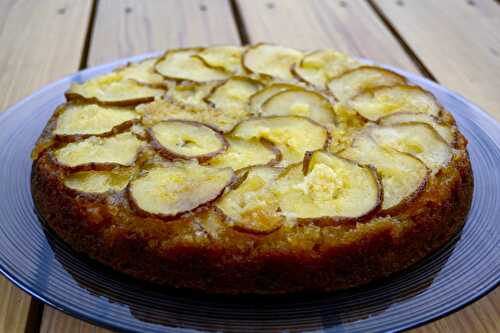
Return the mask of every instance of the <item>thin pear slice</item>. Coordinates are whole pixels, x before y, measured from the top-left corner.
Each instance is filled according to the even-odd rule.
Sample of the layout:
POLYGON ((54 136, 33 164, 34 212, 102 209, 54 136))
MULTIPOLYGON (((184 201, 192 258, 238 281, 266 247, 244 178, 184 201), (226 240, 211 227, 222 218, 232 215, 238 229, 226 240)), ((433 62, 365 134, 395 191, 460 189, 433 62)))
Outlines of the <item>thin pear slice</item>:
POLYGON ((96 135, 107 135, 127 129, 139 119, 139 115, 135 112, 127 108, 111 107, 105 107, 95 104, 67 104, 57 118, 56 127, 53 134, 64 139, 69 138, 96 135))
POLYGON ((120 168, 109 171, 94 171, 96 170, 76 172, 71 174, 64 179, 64 185, 69 188, 79 192, 92 193, 103 193, 109 191, 121 191, 126 187, 134 173, 134 168, 120 168))
POLYGON ((279 200, 280 209, 284 215, 302 222, 311 222, 323 226, 361 222, 371 218, 379 211, 382 203, 382 187, 379 177, 373 168, 360 165, 354 162, 323 151, 316 151, 307 154, 303 164, 292 165, 275 183, 273 190, 279 200))
POLYGON ((219 69, 221 68, 228 72, 235 74, 243 74, 245 71, 242 65, 242 55, 245 50, 245 47, 233 46, 217 46, 213 47, 206 48, 199 52, 196 56, 202 59, 207 66, 215 69, 219 69))
POLYGON ((250 72, 285 80, 292 80, 294 77, 290 70, 292 65, 298 63, 304 54, 297 50, 280 46, 261 43, 249 47, 244 53, 242 62, 244 67, 250 72))
POLYGON ((136 136, 129 132, 128 132, 109 137, 99 137, 93 136, 81 141, 70 143, 54 151, 54 156, 56 160, 61 166, 69 169, 88 170, 94 169, 97 170, 106 170, 111 169, 116 166, 130 166, 134 164, 138 153, 143 143, 136 136))
POLYGON ((440 119, 434 116, 422 113, 400 112, 392 114, 383 117, 379 119, 378 123, 383 126, 396 124, 410 122, 421 122, 426 123, 434 128, 448 144, 453 145, 456 140, 456 127, 444 124, 440 119))
POLYGON ((387 87, 381 87, 366 91, 356 96, 348 102, 349 106, 366 119, 372 121, 377 121, 382 117, 391 114, 403 111, 428 114, 435 116, 439 115, 441 108, 437 102, 433 95, 419 87, 415 86, 401 85, 387 87))
POLYGON ((385 213, 395 212, 412 202, 424 188, 427 182, 430 172, 430 170, 418 159, 409 154, 403 153, 387 147, 383 148, 376 143, 372 138, 367 135, 359 135, 353 141, 352 146, 339 153, 339 156, 355 161, 361 164, 374 166, 382 178, 383 190, 383 203, 382 208, 385 213))
POLYGON ((234 76, 214 88, 212 92, 206 98, 207 101, 216 107, 224 108, 237 107, 247 107, 250 97, 262 87, 262 84, 247 77, 234 76))
POLYGON ((286 116, 290 115, 307 117, 323 125, 335 123, 335 114, 332 105, 328 99, 322 95, 316 92, 304 90, 288 90, 276 94, 268 99, 262 106, 261 112, 262 116, 286 116))
POLYGON ((399 151, 413 155, 422 161, 426 166, 432 170, 432 174, 437 173, 441 168, 446 166, 452 158, 453 154, 451 148, 437 132, 429 124, 418 122, 413 123, 404 123, 387 126, 371 126, 366 129, 368 133, 380 146, 392 148, 399 151))
POLYGON ((254 139, 252 140, 245 140, 228 137, 229 148, 224 152, 210 159, 207 163, 212 166, 217 167, 230 167, 234 170, 238 170, 244 168, 259 165, 273 165, 278 163, 281 159, 281 154, 279 150, 270 143, 263 141, 254 139))
POLYGON ((230 191, 220 198, 216 204, 217 208, 227 217, 226 222, 239 231, 247 233, 259 235, 272 233, 278 229, 283 225, 284 219, 280 213, 277 199, 275 195, 270 189, 274 181, 280 173, 282 169, 262 166, 257 167, 252 167, 247 171, 246 178, 237 188, 230 191))
POLYGON ((346 72, 339 76, 333 78, 328 84, 328 88, 339 101, 345 101, 352 98, 357 95, 366 90, 384 86, 389 86, 405 84, 407 79, 391 71, 379 67, 369 66, 362 66, 346 72))
POLYGON ((302 59, 299 64, 293 66, 292 71, 300 80, 314 85, 322 89, 327 89, 327 83, 334 77, 338 76, 347 71, 360 66, 361 65, 358 61, 351 58, 345 54, 332 50, 318 50, 306 54, 302 59))
POLYGON ((228 143, 223 135, 208 126, 198 122, 183 120, 171 120, 160 122, 151 127, 148 131, 152 140, 152 146, 164 157, 168 159, 196 159, 201 162, 211 158, 227 149, 228 143))
POLYGON ((127 79, 119 72, 115 72, 92 79, 81 84, 77 83, 73 83, 65 94, 68 101, 78 101, 82 100, 86 102, 99 103, 107 105, 126 106, 131 106, 152 101, 156 98, 162 96, 166 91, 162 88, 150 86, 138 83, 137 80, 127 79))
POLYGON ((265 139, 276 145, 282 154, 282 158, 281 165, 286 165, 302 161, 306 152, 313 150, 321 149, 326 147, 329 141, 329 135, 327 130, 322 126, 307 118, 296 116, 274 116, 270 117, 252 118, 237 125, 232 132, 232 136, 246 140, 257 139, 265 139))
POLYGON ((290 84, 286 83, 274 83, 258 91, 250 97, 250 100, 249 100, 251 112, 255 114, 259 114, 261 110, 261 106, 271 97, 281 92, 288 90, 299 90, 304 89, 297 85, 290 84))
POLYGON ((124 79, 134 80, 140 83, 148 85, 157 86, 162 85, 165 79, 159 74, 155 72, 155 65, 158 59, 156 58, 150 58, 152 59, 147 59, 138 63, 131 63, 124 67, 118 69, 116 72, 123 76, 124 79))
POLYGON ((178 80, 187 80, 197 82, 204 82, 216 80, 223 80, 229 78, 230 74, 223 70, 209 67, 200 59, 194 56, 198 54, 203 49, 178 49, 166 52, 157 62, 155 68, 158 73, 169 79, 178 80))
POLYGON ((154 216, 167 220, 175 219, 181 215, 207 205, 216 199, 224 192, 225 188, 231 184, 235 176, 233 170, 229 168, 220 169, 203 166, 193 163, 178 163, 162 167, 158 166, 148 170, 142 175, 130 182, 127 193, 132 207, 142 214, 154 216))

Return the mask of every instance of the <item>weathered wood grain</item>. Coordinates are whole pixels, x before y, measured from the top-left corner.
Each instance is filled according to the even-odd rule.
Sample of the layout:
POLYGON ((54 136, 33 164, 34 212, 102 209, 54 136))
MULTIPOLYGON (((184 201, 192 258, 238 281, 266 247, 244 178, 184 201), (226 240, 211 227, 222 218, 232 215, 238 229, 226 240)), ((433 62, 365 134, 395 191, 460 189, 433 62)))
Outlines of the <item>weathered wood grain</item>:
POLYGON ((97 9, 95 25, 93 30, 88 61, 89 66, 107 62, 128 56, 171 48, 212 44, 239 44, 240 40, 228 0, 186 0, 182 1, 170 0, 151 0, 147 1, 127 0, 101 0, 97 9))
POLYGON ((63 333, 67 332, 90 333, 109 333, 113 332, 93 325, 75 318, 69 316, 48 306, 44 306, 44 311, 42 324, 40 329, 40 333, 54 333, 59 332, 63 333))
MULTIPOLYGON (((78 70, 91 11, 91 0, 76 0, 71 2, 64 0, 50 0, 46 1, 0 1, 0 66, 1 70, 0 79, 0 88, 2 92, 0 99, 0 111, 4 111, 9 106, 50 82, 78 70)), ((25 332, 32 324, 27 321, 31 305, 35 304, 29 296, 15 287, 4 278, 0 276, 0 332, 25 332)))
POLYGON ((0 8, 0 67, 2 71, 0 78, 0 86, 2 93, 0 100, 0 111, 46 84, 73 72, 78 69, 84 44, 91 8, 91 0, 83 0, 69 1, 61 0, 37 1, 25 1, 0 1, 0 8))
MULTIPOLYGON (((237 28, 233 18, 230 5, 228 0, 185 0, 181 1, 169 0, 153 0, 149 1, 135 0, 107 0, 99 2, 96 13, 95 22, 90 43, 90 52, 88 56, 88 67, 117 59, 147 52, 179 47, 213 44, 241 44, 237 28)), ((110 332, 66 315, 50 307, 45 307, 42 319, 42 333, 61 332, 103 333, 110 332)))
POLYGON ((241 13, 242 20, 250 42, 273 42, 292 47, 302 49, 333 48, 356 56, 367 57, 379 62, 400 67, 414 72, 418 72, 417 68, 408 55, 366 2, 359 0, 350 1, 334 0, 311 0, 307 1, 297 0, 256 0, 250 1, 238 0, 237 3, 241 13))
POLYGON ((399 33, 406 43, 433 74, 440 83, 462 94, 467 98, 477 103, 500 121, 500 4, 494 0, 442 0, 438 1, 428 0, 415 1, 397 0, 376 0, 372 1, 399 33))

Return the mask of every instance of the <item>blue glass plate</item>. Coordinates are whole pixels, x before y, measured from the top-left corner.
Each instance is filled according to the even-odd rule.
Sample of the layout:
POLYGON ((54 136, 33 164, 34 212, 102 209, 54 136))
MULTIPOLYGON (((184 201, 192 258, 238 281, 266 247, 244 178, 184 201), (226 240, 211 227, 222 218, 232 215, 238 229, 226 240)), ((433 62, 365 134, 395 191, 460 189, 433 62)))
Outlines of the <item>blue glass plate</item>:
POLYGON ((454 114, 460 128, 470 143, 468 148, 473 167, 475 187, 472 207, 465 228, 457 237, 441 250, 413 267, 382 282, 351 290, 329 294, 314 295, 222 297, 184 291, 164 289, 136 280, 115 272, 73 251, 47 228, 37 216, 30 193, 31 149, 54 108, 64 100, 63 94, 71 82, 81 82, 110 70, 129 61, 137 61, 154 53, 112 63, 82 71, 50 85, 18 103, 0 116, 0 271, 15 284, 36 298, 71 315, 112 329, 132 332, 255 331, 265 332, 322 330, 329 332, 362 331, 393 331, 411 328, 451 313, 474 301, 498 285, 500 276, 500 125, 477 107, 456 94, 426 79, 395 69, 411 81, 431 91, 446 108, 454 114))

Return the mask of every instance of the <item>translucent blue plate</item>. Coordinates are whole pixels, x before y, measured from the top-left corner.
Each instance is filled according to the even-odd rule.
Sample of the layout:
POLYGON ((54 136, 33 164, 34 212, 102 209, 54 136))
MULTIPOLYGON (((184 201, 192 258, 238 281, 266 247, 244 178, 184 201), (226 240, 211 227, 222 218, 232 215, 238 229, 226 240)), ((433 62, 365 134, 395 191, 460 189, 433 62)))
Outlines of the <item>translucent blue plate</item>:
POLYGON ((451 313, 476 300, 498 285, 500 278, 500 125, 479 108, 458 95, 430 81, 407 72, 391 68, 432 92, 445 107, 454 114, 461 130, 470 143, 468 148, 473 167, 475 188, 472 207, 463 231, 443 249, 413 267, 382 282, 338 293, 317 295, 222 297, 184 291, 162 289, 115 272, 73 251, 47 228, 38 217, 30 194, 31 149, 55 107, 64 101, 63 94, 71 82, 80 82, 107 72, 129 61, 136 61, 155 54, 150 54, 119 61, 79 72, 46 87, 15 105, 0 116, 0 271, 16 285, 36 298, 70 315, 111 329, 133 332, 172 332, 215 331, 234 332, 257 331, 261 332, 322 330, 329 332, 362 331, 397 331, 417 326, 451 313))

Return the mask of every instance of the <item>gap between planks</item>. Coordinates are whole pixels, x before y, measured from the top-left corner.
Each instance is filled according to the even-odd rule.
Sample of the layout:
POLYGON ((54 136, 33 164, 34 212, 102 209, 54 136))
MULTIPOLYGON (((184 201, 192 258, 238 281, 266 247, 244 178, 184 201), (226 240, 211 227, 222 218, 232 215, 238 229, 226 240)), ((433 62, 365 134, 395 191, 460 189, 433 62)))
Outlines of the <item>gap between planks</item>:
POLYGON ((438 82, 436 78, 426 66, 423 62, 411 48, 401 35, 375 3, 374 0, 366 0, 369 5, 372 9, 375 12, 387 29, 400 44, 403 49, 408 55, 413 62, 418 68, 422 75, 436 82, 438 82))
POLYGON ((240 39, 242 45, 246 45, 249 44, 249 39, 247 30, 245 25, 241 16, 241 12, 238 3, 234 0, 230 0, 231 10, 235 24, 237 28, 240 39))
POLYGON ((79 70, 82 70, 88 67, 88 59, 94 26, 95 26, 95 22, 99 0, 93 0, 89 17, 88 22, 87 28, 82 54, 80 61, 79 70))

